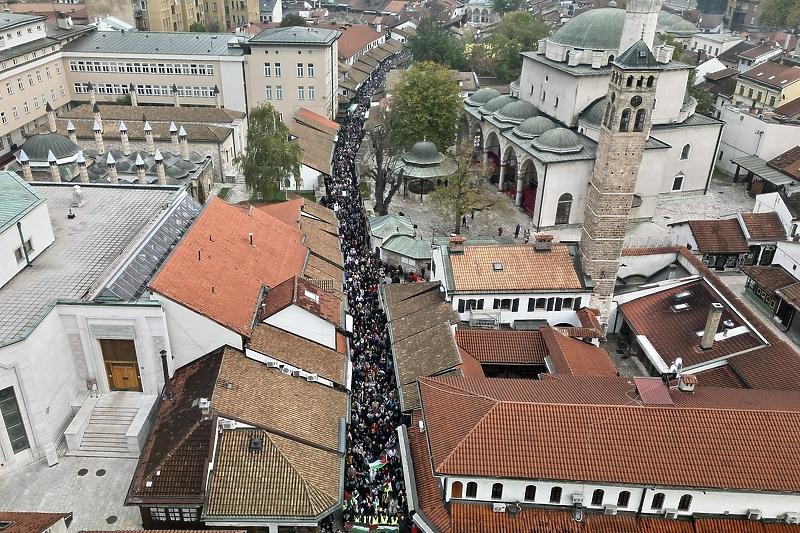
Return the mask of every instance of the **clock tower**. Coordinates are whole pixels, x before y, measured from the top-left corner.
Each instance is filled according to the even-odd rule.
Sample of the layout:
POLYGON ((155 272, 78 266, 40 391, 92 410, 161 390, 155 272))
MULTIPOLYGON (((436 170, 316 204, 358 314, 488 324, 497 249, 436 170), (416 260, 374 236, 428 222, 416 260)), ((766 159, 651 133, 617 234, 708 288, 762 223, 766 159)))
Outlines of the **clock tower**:
POLYGON ((644 40, 639 40, 622 53, 612 64, 612 72, 606 98, 606 107, 600 133, 596 159, 588 192, 580 246, 583 270, 593 281, 593 293, 590 306, 599 310, 603 323, 608 317, 638 176, 647 179, 647 169, 640 169, 645 145, 651 128, 657 81, 662 66, 655 58, 644 40))

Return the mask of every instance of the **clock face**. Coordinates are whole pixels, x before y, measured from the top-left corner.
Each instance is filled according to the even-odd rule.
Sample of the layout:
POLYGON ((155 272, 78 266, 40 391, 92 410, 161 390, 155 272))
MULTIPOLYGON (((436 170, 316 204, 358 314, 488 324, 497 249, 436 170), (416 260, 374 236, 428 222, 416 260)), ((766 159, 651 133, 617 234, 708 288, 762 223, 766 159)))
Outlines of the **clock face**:
POLYGON ((642 100, 641 96, 635 95, 637 96, 632 97, 630 101, 630 102, 633 107, 637 107, 642 104, 642 100))

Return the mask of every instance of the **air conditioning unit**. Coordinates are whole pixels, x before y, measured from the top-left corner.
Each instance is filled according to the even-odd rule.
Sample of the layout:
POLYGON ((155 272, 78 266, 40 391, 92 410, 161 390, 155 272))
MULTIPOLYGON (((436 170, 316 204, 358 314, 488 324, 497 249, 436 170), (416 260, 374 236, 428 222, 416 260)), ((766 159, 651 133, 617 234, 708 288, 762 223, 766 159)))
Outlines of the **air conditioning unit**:
POLYGON ((502 513, 506 511, 506 504, 502 503, 494 503, 493 506, 493 512, 498 513, 502 513))
POLYGON ((572 501, 573 505, 582 504, 583 504, 583 494, 573 494, 572 497, 572 501))
POLYGON ((299 370, 292 370, 291 373, 291 375, 295 377, 299 377, 301 375, 301 371, 299 370))
POLYGON ((232 430, 236 429, 236 422, 232 420, 223 420, 221 424, 222 428, 226 430, 232 430))
POLYGON ((747 519, 750 520, 761 520, 762 516, 762 512, 760 510, 756 509, 748 509, 747 514, 747 519))
POLYGON ((604 506, 604 514, 607 515, 616 515, 618 511, 618 507, 615 505, 610 505, 610 504, 604 506))
POLYGON ((307 375, 306 378, 308 382, 314 382, 318 381, 318 375, 316 374, 311 373, 307 375))
POLYGON ((795 524, 800 523, 800 513, 794 512, 785 512, 780 518, 785 522, 791 524, 795 524))
POLYGON ((276 361, 266 361, 266 366, 269 368, 277 368, 280 366, 278 362, 276 361))
POLYGON ((678 511, 675 509, 665 509, 664 514, 665 518, 668 519, 676 519, 678 515, 678 511))

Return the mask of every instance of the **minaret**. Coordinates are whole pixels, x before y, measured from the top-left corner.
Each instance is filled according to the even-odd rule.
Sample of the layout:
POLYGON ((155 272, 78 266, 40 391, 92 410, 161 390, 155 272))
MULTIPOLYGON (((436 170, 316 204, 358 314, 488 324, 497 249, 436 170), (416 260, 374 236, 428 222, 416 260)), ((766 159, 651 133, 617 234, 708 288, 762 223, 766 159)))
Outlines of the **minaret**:
POLYGON ((55 112, 49 102, 46 105, 46 114, 51 134, 57 131, 56 123, 55 112))
POLYGON ((180 98, 177 86, 174 83, 172 88, 173 96, 173 101, 174 107, 181 107, 180 100, 180 98))
POLYGON ((80 177, 80 181, 83 183, 89 183, 88 168, 87 170, 86 161, 83 155, 82 149, 78 154, 76 161, 78 165, 80 177))
POLYGON ((656 87, 661 66, 643 40, 639 40, 612 63, 612 71, 606 99, 606 106, 585 210, 580 248, 584 272, 593 279, 594 288, 590 307, 600 310, 601 323, 608 318, 633 198, 645 145, 651 127, 656 87))
POLYGON ((658 16, 664 0, 627 0, 626 5, 626 13, 620 46, 617 57, 619 57, 639 40, 643 40, 652 51, 657 24, 658 16))
POLYGON ((188 161, 190 160, 188 144, 187 134, 182 125, 179 132, 180 144, 180 152, 183 160, 188 161))
POLYGON ((221 94, 219 89, 217 85, 215 85, 213 90, 215 101, 215 107, 217 108, 221 108, 221 94))
POLYGON ((93 126, 93 130, 95 135, 96 149, 99 154, 105 152, 104 147, 104 142, 102 136, 102 129, 100 124, 95 121, 93 126))
POLYGON ((96 104, 96 96, 93 84, 90 81, 88 84, 89 100, 89 104, 93 106, 96 104))
POLYGON ((130 147, 126 124, 121 120, 119 126, 119 131, 121 140, 123 155, 130 155, 130 147))
POLYGON ((60 173, 57 160, 55 156, 50 149, 48 152, 48 162, 50 170, 51 176, 52 181, 56 183, 62 182, 61 181, 60 173))
POLYGON ((97 103, 96 103, 94 104, 93 105, 93 115, 95 123, 99 125, 100 127, 101 132, 103 128, 101 115, 100 113, 100 109, 97 103))
POLYGON ((118 182, 118 175, 116 167, 116 162, 114 158, 110 152, 107 155, 107 163, 109 167, 109 179, 112 184, 116 184, 120 182, 118 182))
POLYGON ((32 172, 29 159, 25 151, 21 149, 17 157, 17 161, 21 164, 22 167, 23 177, 25 181, 29 182, 33 181, 32 172))
POLYGON ((73 143, 77 144, 76 128, 75 128, 74 124, 70 121, 68 121, 67 126, 67 130, 69 138, 73 143))
POLYGON ((143 128, 146 142, 146 149, 149 155, 154 155, 155 151, 154 141, 151 124, 145 119, 143 128))
POLYGON ((138 152, 135 164, 137 171, 137 178, 139 184, 147 184, 146 176, 145 171, 145 164, 140 154, 138 152))
POLYGON ((130 85, 129 83, 128 93, 130 96, 131 102, 131 106, 136 107, 138 106, 138 96, 135 85, 131 83, 130 85))
POLYGON ((171 121, 169 130, 170 132, 172 148, 172 154, 178 154, 180 149, 179 144, 178 133, 178 129, 173 121, 172 123, 171 121))
POLYGON ((156 149, 154 159, 156 163, 158 179, 158 185, 166 185, 166 178, 164 164, 164 159, 160 151, 161 150, 156 149))

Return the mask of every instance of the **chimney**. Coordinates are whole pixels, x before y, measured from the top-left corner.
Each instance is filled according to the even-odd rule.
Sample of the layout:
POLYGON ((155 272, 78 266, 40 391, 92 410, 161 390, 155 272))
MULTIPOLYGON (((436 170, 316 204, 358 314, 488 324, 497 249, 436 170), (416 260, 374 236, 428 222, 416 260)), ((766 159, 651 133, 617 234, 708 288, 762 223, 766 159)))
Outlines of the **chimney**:
POLYGON ((49 102, 46 105, 46 113, 49 126, 51 134, 57 131, 55 113, 52 107, 49 102))
POLYGON ((71 141, 77 145, 76 129, 74 125, 71 121, 68 121, 67 128, 68 135, 70 140, 71 141))
POLYGON ((172 146, 172 154, 178 154, 180 150, 179 145, 178 130, 174 122, 170 122, 170 131, 172 146))
POLYGON ((100 109, 96 101, 93 105, 93 112, 95 123, 99 125, 101 132, 102 130, 102 119, 100 113, 100 109))
POLYGON ((61 182, 58 164, 55 156, 50 149, 48 152, 48 162, 50 169, 51 177, 53 182, 57 183, 61 182))
POLYGON ((145 119, 144 126, 144 131, 146 143, 146 149, 149 155, 155 155, 155 150, 153 137, 152 128, 148 121, 145 119))
POLYGON ((678 386, 678 390, 685 392, 694 392, 698 381, 696 376, 691 374, 681 374, 679 378, 678 386))
POLYGON ((162 367, 164 380, 165 382, 163 398, 165 400, 172 400, 174 396, 171 386, 169 372, 166 350, 161 350, 160 354, 162 361, 162 367))
POLYGON ((115 160, 110 152, 109 152, 106 160, 109 167, 109 179, 112 184, 119 184, 115 160))
POLYGON ((122 145, 122 150, 124 155, 130 155, 130 148, 126 125, 125 125, 124 121, 120 121, 119 127, 119 131, 122 145))
POLYGON ((463 236, 454 234, 450 236, 449 241, 448 249, 450 255, 463 255, 464 251, 464 244, 466 239, 463 236))
POLYGON ((17 157, 18 162, 22 165, 23 177, 25 181, 29 182, 33 181, 31 168, 29 159, 24 150, 20 150, 20 151, 17 157))
POLYGON ((217 85, 214 86, 215 107, 217 108, 221 108, 221 94, 217 85))
POLYGON ((185 130, 182 125, 179 132, 180 144, 180 151, 182 159, 189 162, 189 152, 187 135, 185 130))
POLYGON ((131 83, 129 86, 129 90, 128 94, 130 95, 131 103, 131 104, 134 108, 138 106, 138 93, 137 93, 135 85, 131 83))
POLYGON ((89 104, 93 106, 95 106, 96 102, 95 93, 93 84, 90 82, 88 83, 89 99, 89 104))
POLYGON ((704 350, 712 349, 714 343, 714 339, 720 322, 723 310, 723 306, 716 302, 711 304, 711 306, 701 341, 700 347, 704 350))
POLYGON ((145 164, 140 154, 137 153, 137 157, 135 163, 137 171, 138 183, 141 184, 147 184, 145 172, 145 164))
POLYGON ((99 154, 105 152, 103 139, 102 137, 101 126, 95 121, 93 128, 95 135, 96 149, 99 154))
POLYGON ((82 183, 89 183, 88 170, 86 165, 86 161, 83 155, 82 149, 78 154, 76 161, 78 165, 80 175, 80 179, 82 183))
POLYGON ((172 87, 173 97, 174 107, 181 107, 180 103, 180 99, 177 86, 174 83, 172 87))
POLYGON ((57 24, 59 29, 69 30, 73 27, 73 22, 70 16, 63 12, 58 11, 57 16, 57 24))
POLYGON ((154 158, 156 163, 158 178, 158 185, 166 185, 166 178, 164 164, 164 159, 160 151, 161 150, 156 149, 154 158))
POLYGON ((548 234, 536 234, 534 242, 534 250, 538 252, 545 251, 550 251, 552 248, 552 242, 555 236, 548 234))

